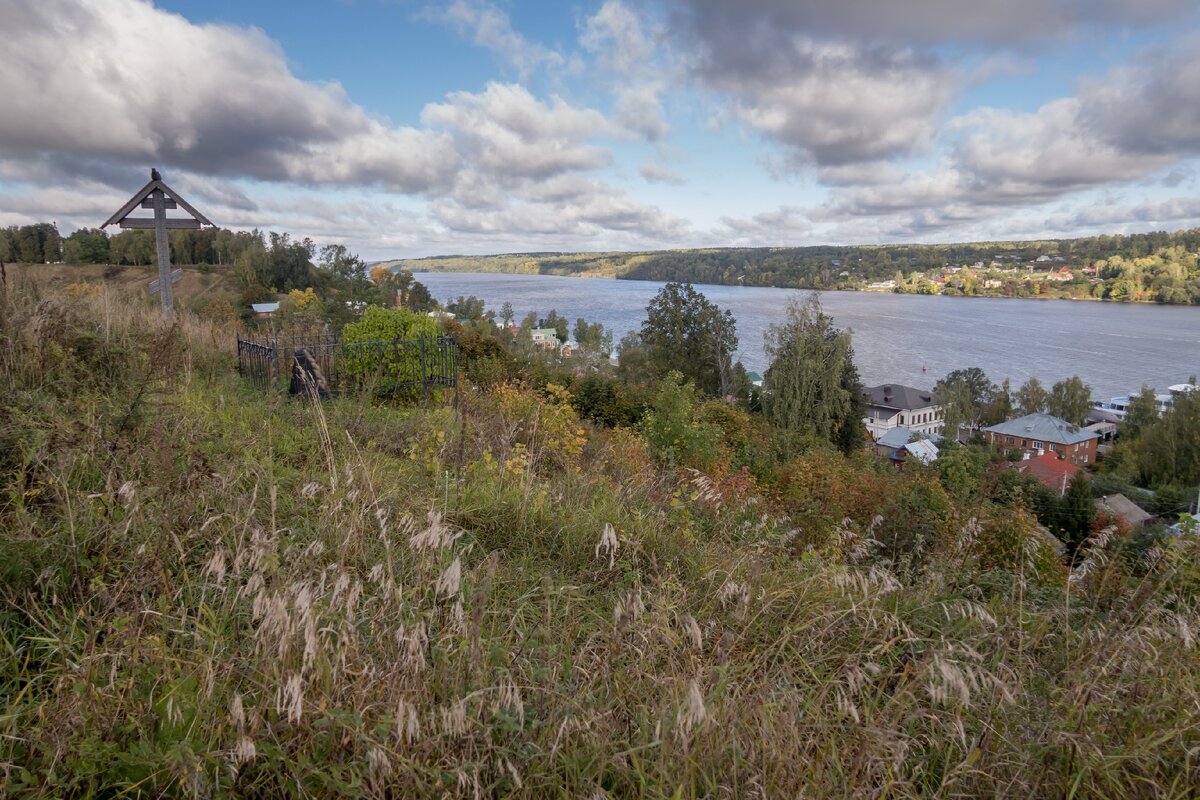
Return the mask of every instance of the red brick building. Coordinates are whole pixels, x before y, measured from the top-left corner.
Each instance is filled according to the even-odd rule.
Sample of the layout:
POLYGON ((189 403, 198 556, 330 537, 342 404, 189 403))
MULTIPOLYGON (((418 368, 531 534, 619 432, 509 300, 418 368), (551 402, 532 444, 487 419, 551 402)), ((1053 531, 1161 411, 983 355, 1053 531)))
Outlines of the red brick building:
POLYGON ((1077 466, 1096 463, 1096 446, 1100 438, 1098 434, 1050 415, 1044 414, 1030 414, 1001 424, 984 428, 982 434, 986 440, 1004 451, 1018 450, 1028 458, 1040 456, 1048 452, 1077 466))

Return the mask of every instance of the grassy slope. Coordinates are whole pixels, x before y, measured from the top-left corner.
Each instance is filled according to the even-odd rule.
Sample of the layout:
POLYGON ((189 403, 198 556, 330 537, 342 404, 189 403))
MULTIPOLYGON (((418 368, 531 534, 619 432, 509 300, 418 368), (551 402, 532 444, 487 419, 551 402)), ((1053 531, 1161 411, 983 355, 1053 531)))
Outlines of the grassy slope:
MULTIPOLYGON (((147 284, 158 277, 157 267, 149 266, 136 267, 87 264, 7 264, 6 269, 14 285, 32 281, 42 286, 60 289, 71 283, 103 283, 115 290, 125 290, 131 294, 157 298, 146 291, 147 284)), ((237 280, 229 267, 214 267, 207 274, 188 266, 178 267, 184 276, 173 287, 177 302, 195 308, 210 300, 223 299, 235 303, 239 296, 237 280)))
POLYGON ((1014 571, 985 569, 974 554, 978 535, 966 531, 942 563, 903 580, 867 558, 861 531, 819 535, 806 519, 787 520, 763 497, 714 503, 713 491, 655 470, 636 437, 590 431, 581 451, 564 408, 520 393, 464 399, 463 412, 375 406, 351 398, 322 405, 255 393, 233 375, 227 333, 183 315, 180 329, 163 331, 152 314, 103 293, 67 299, 48 293, 0 302, 0 599, 0 777, 9 796, 113 795, 418 796, 890 796, 1191 796, 1200 776, 1200 675, 1195 667, 1196 548, 1174 547, 1155 580, 1130 581, 1101 550, 1068 595, 1062 583, 1034 581, 1023 558, 1014 571), (606 523, 615 526, 615 552, 600 548, 606 523))

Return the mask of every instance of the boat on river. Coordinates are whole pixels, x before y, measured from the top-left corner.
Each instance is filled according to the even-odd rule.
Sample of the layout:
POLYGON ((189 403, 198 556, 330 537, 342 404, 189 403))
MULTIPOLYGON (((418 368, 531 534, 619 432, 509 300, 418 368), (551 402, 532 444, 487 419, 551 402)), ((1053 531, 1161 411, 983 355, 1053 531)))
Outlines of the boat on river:
MULTIPOLYGON (((1088 419, 1091 422, 1121 422, 1126 418, 1131 402, 1137 396, 1132 394, 1114 397, 1108 400, 1094 400, 1088 419)), ((1175 398, 1181 394, 1196 390, 1197 385, 1188 383, 1171 385, 1166 392, 1155 392, 1155 404, 1157 412, 1161 416, 1169 409, 1175 398)))

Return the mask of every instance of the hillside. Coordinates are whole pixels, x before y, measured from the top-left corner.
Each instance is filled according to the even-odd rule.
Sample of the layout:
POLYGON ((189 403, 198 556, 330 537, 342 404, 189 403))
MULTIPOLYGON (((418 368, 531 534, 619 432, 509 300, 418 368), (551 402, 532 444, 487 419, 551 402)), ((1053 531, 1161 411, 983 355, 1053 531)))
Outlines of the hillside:
POLYGON ((873 290, 936 294, 1099 299, 1200 305, 1200 229, 1175 232, 1016 242, 984 242, 935 245, 919 244, 753 248, 722 248, 618 253, 537 253, 479 256, 451 256, 383 261, 382 265, 416 271, 490 272, 619 278, 623 279, 834 290, 873 290))
MULTIPOLYGON (((58 292, 63 291, 71 284, 105 285, 114 291, 134 296, 157 297, 148 293, 146 286, 158 277, 157 267, 90 264, 7 264, 6 268, 10 281, 19 286, 22 282, 31 282, 48 290, 58 292)), ((184 276, 172 287, 178 306, 194 311, 214 312, 218 307, 228 304, 231 315, 241 302, 241 291, 236 277, 230 268, 178 266, 184 276)))
POLYGON ((175 327, 110 283, 61 293, 9 283, 0 299, 0 773, 6 797, 426 797, 997 796, 1192 797, 1200 779, 1200 684, 1194 633, 1200 629, 1200 545, 1193 536, 1146 549, 1102 531, 1067 566, 1056 559, 998 463, 957 458, 950 469, 892 468, 864 452, 850 456, 817 447, 784 459, 771 452, 772 432, 742 411, 715 401, 696 406, 668 380, 646 422, 618 428, 583 420, 557 373, 515 361, 461 329, 466 381, 456 409, 445 396, 427 408, 353 394, 325 402, 254 390, 236 375, 231 329, 182 312, 175 327), (665 456, 656 443, 669 434, 696 446, 665 456))

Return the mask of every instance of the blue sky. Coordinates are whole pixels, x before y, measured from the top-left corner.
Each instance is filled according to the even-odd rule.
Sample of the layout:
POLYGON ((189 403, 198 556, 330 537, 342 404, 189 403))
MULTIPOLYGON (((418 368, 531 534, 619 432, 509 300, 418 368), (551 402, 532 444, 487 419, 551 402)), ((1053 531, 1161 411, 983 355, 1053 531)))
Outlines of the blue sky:
POLYGON ((55 220, 63 230, 98 224, 142 183, 150 165, 224 227, 270 229, 348 245, 368 259, 458 253, 1036 238, 1200 226, 1200 11, 1193 0, 840 0, 601 0, 557 4, 490 0, 307 0, 296 2, 97 0, 9 0, 0 11, 9 49, 0 72, 0 225, 55 220))

